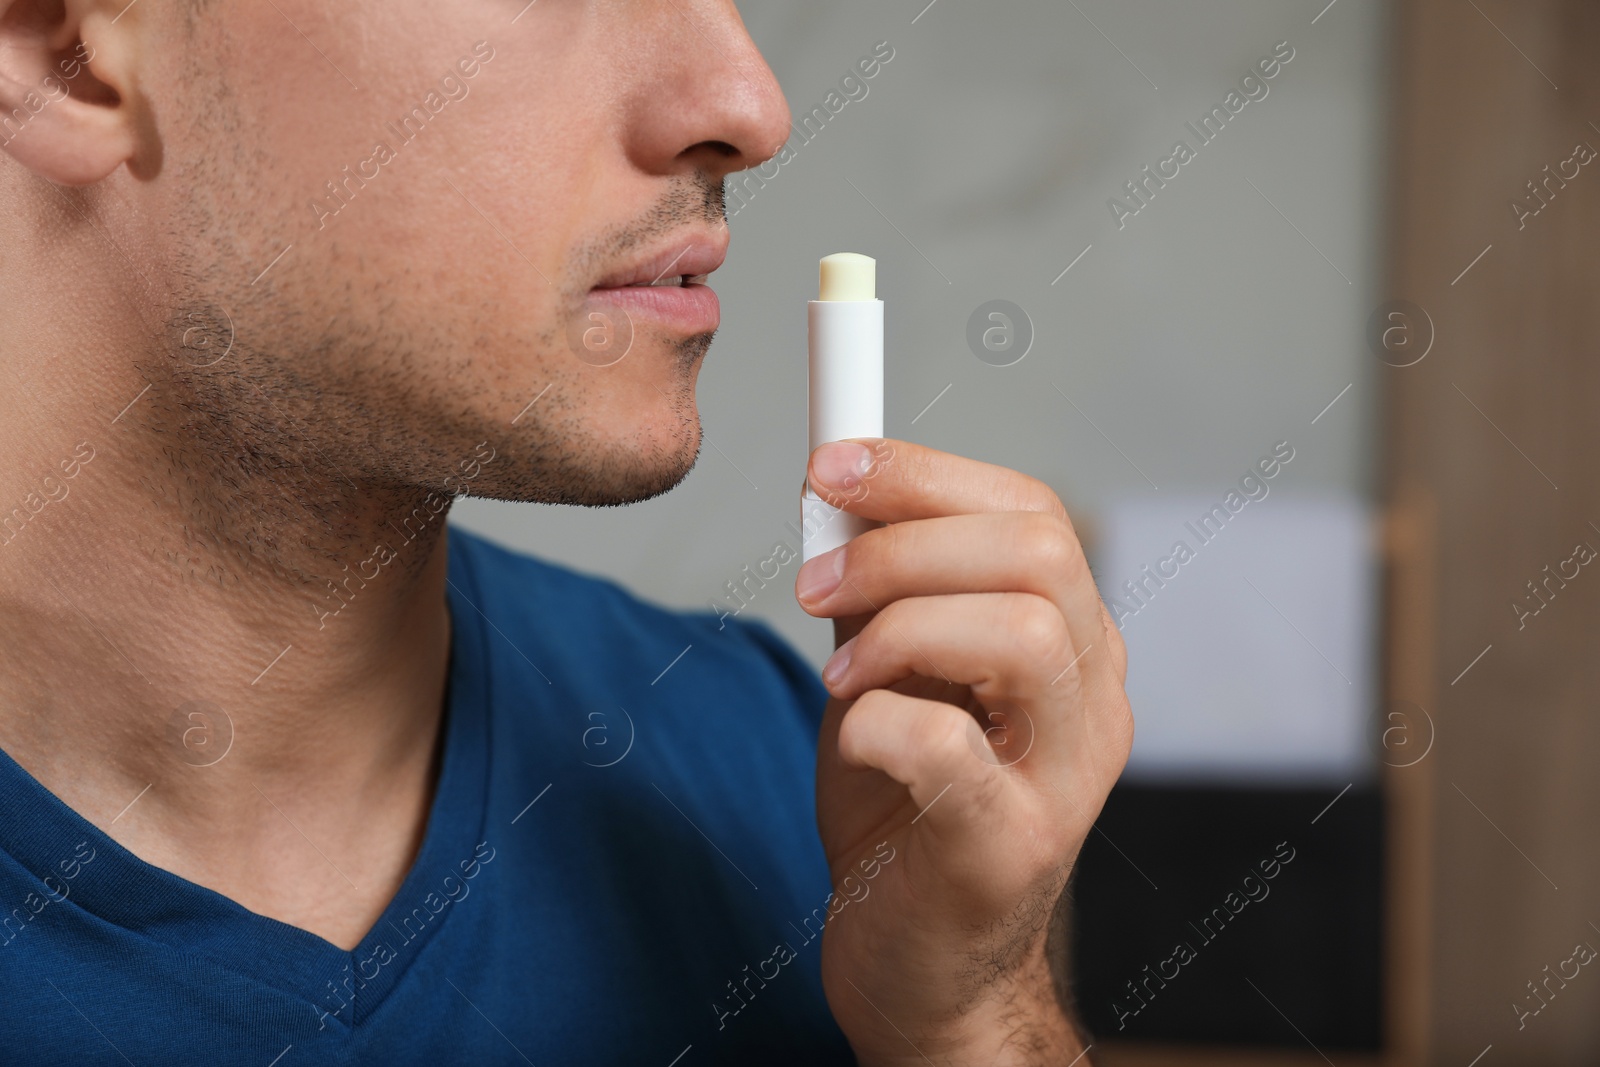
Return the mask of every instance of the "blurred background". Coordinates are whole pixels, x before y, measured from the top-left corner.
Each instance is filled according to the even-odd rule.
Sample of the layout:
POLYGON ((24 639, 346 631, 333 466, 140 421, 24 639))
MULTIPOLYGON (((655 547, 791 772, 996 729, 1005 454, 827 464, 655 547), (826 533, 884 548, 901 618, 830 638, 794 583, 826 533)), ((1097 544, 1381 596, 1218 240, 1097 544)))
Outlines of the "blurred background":
POLYGON ((819 667, 832 649, 830 624, 804 616, 791 596, 796 563, 740 599, 729 591, 783 544, 794 546, 806 445, 805 311, 821 255, 848 249, 876 256, 887 313, 886 434, 1029 472, 1053 485, 1072 510, 1128 645, 1137 743, 1076 873, 1072 976, 1080 1013, 1103 1064, 1586 1064, 1600 1062, 1600 977, 1585 973, 1600 939, 1595 620, 1600 581, 1583 575, 1600 542, 1593 351, 1600 142, 1600 9, 1582 0, 1026 0, 980 5, 967 0, 740 0, 741 12, 788 94, 796 127, 780 159, 729 181, 733 253, 717 280, 725 321, 699 380, 704 442, 697 469, 679 490, 625 513, 463 501, 454 519, 501 542, 616 580, 664 604, 766 619, 819 667))

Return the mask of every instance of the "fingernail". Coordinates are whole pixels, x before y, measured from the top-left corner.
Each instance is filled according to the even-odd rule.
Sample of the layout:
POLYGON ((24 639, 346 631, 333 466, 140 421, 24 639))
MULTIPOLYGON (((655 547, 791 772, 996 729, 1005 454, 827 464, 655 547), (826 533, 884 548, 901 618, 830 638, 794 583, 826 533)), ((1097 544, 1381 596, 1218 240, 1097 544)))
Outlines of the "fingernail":
POLYGON ((829 686, 836 685, 848 670, 855 643, 858 638, 851 638, 834 652, 824 667, 822 678, 825 684, 829 686))
POLYGON ((866 446, 852 442, 835 442, 820 446, 813 455, 812 468, 821 487, 844 489, 851 488, 868 473, 872 465, 872 454, 866 446))
POLYGON ((804 601, 821 601, 831 595, 840 584, 844 568, 845 545, 804 563, 797 576, 797 596, 804 601))

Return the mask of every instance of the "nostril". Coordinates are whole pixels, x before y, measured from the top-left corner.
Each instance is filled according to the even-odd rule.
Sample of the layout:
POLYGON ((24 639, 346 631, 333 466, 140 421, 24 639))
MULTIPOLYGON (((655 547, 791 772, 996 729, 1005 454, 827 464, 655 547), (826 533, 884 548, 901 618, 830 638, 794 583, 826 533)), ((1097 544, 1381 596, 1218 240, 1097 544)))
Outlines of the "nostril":
POLYGON ((707 148, 726 158, 731 158, 740 155, 740 151, 735 146, 723 141, 714 140, 702 142, 694 148, 707 148))

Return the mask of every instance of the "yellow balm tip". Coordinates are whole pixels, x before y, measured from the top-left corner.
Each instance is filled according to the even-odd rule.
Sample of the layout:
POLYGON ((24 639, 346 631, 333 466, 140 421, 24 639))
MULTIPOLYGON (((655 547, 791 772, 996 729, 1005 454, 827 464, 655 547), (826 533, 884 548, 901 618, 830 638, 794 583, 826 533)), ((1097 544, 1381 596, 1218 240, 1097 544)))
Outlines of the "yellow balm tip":
POLYGON ((876 262, 873 258, 860 254, 847 252, 830 255, 820 261, 820 301, 870 301, 875 299, 876 262))

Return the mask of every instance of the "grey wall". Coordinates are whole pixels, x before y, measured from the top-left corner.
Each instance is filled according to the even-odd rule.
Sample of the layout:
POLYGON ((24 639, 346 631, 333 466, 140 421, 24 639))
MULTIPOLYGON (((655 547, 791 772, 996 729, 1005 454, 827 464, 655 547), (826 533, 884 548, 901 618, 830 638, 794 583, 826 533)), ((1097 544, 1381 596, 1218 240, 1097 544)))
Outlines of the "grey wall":
MULTIPOLYGON (((630 509, 597 511, 464 501, 454 513, 461 524, 547 558, 615 577, 652 599, 702 609, 743 566, 765 558, 795 516, 805 460, 805 312, 820 255, 850 249, 877 256, 888 319, 887 434, 1028 471, 1053 485, 1092 533, 1095 514, 1127 494, 1221 494, 1278 439, 1293 439, 1299 455, 1275 491, 1365 497, 1369 490, 1375 403, 1363 328, 1376 294, 1387 6, 1372 0, 1339 0, 1313 23, 1327 0, 980 2, 957 0, 876 2, 747 0, 739 6, 799 115, 818 105, 874 43, 888 40, 896 55, 823 130, 738 208, 731 257, 717 280, 725 322, 700 379, 705 445, 695 472, 674 494, 630 509), (1166 156, 1185 130, 1285 39, 1295 58, 1120 231, 1106 203, 1143 166, 1166 156), (980 363, 964 339, 970 313, 992 297, 1020 304, 1037 332, 1030 354, 1009 368, 980 363), (1310 420, 1349 383, 1354 387, 1313 427, 1310 420)), ((752 604, 819 665, 831 649, 829 624, 806 617, 791 599, 794 564, 752 604)))

